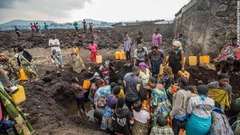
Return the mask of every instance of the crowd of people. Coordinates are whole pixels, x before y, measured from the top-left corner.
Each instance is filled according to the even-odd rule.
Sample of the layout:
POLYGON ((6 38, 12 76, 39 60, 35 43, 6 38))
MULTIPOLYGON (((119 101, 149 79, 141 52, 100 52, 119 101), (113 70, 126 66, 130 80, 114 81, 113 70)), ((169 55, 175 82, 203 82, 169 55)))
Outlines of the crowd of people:
MULTIPOLYGON (((149 134, 154 135, 179 135, 181 129, 184 129, 187 135, 204 135, 208 134, 213 135, 220 134, 233 135, 240 126, 231 127, 225 115, 224 111, 230 108, 232 100, 232 88, 229 82, 229 78, 228 73, 233 70, 233 63, 238 61, 238 54, 236 53, 239 48, 235 38, 222 49, 221 53, 215 60, 221 62, 220 71, 216 73, 218 76, 217 81, 205 85, 201 85, 194 87, 195 91, 188 88, 189 81, 188 78, 178 75, 179 71, 185 72, 185 53, 180 39, 172 41, 172 47, 167 60, 166 53, 161 48, 163 38, 158 28, 152 36, 152 43, 151 50, 144 46, 144 41, 143 32, 139 31, 135 45, 126 31, 123 42, 127 60, 127 66, 133 65, 132 71, 126 74, 116 82, 111 82, 111 77, 109 73, 115 69, 111 62, 107 60, 100 66, 92 79, 92 83, 89 89, 89 93, 88 98, 95 111, 94 116, 100 124, 101 129, 117 135, 145 135, 149 134), (222 73, 224 65, 228 66, 226 73, 222 73), (131 53, 133 53, 133 61, 131 61, 131 53)), ((0 52, 0 81, 2 84, 0 96, 1 100, 0 108, 9 107, 3 103, 7 102, 11 102, 12 106, 18 113, 22 114, 21 110, 16 110, 17 106, 11 101, 6 101, 11 99, 7 97, 18 89, 15 85, 16 80, 20 77, 18 73, 19 69, 23 69, 29 81, 38 81, 37 69, 30 53, 25 50, 19 45, 14 49, 15 55, 11 58, 7 57, 4 52, 0 52)), ((64 68, 60 42, 57 38, 56 34, 52 34, 48 44, 51 49, 51 59, 56 67, 57 74, 64 72, 64 68)), ((84 102, 86 90, 81 86, 77 77, 73 77, 71 87, 76 99, 79 111, 86 113, 84 102)), ((80 56, 78 47, 74 44, 72 54, 74 71, 80 73, 85 67, 84 63, 80 56)), ((92 40, 88 46, 90 53, 90 63, 96 62, 98 53, 98 45, 92 40)), ((26 121, 24 128, 27 128, 26 132, 32 132, 32 128, 26 119, 24 115, 20 116, 26 121)), ((1 121, 1 124, 6 124, 1 121)), ((92 70, 90 66, 89 70, 92 70)))

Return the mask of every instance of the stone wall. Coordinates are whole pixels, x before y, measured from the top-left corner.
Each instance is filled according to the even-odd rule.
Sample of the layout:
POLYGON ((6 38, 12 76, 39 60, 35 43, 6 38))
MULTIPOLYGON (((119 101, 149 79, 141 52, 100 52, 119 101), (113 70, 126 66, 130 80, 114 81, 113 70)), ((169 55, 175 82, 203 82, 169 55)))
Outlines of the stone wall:
POLYGON ((121 26, 115 27, 115 30, 117 30, 117 32, 122 33, 123 36, 125 32, 128 32, 130 36, 133 40, 133 42, 134 42, 136 38, 139 31, 141 30, 143 32, 144 36, 144 41, 147 42, 151 42, 152 34, 154 33, 154 29, 157 28, 159 28, 161 33, 163 37, 163 44, 167 44, 169 43, 169 39, 172 39, 173 31, 173 24, 142 24, 144 25, 139 25, 125 26, 121 26))
POLYGON ((232 37, 237 35, 237 0, 192 0, 177 13, 175 17, 174 24, 173 33, 175 37, 178 33, 182 33, 184 38, 186 39, 187 48, 186 50, 189 55, 203 55, 207 54, 211 56, 211 57, 215 57, 219 52, 219 50, 223 47, 225 43, 229 42, 232 37))

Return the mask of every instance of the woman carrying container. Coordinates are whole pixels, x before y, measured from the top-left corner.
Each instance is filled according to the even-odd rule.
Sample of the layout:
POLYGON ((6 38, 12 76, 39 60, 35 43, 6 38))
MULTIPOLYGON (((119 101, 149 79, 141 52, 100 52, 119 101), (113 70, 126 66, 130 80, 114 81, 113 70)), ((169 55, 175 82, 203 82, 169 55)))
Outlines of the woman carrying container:
POLYGON ((172 45, 172 49, 169 56, 168 63, 169 61, 169 66, 171 67, 174 74, 175 81, 177 79, 177 75, 179 70, 184 70, 184 66, 185 64, 184 60, 185 54, 183 50, 182 49, 181 42, 177 41, 174 41, 172 45))

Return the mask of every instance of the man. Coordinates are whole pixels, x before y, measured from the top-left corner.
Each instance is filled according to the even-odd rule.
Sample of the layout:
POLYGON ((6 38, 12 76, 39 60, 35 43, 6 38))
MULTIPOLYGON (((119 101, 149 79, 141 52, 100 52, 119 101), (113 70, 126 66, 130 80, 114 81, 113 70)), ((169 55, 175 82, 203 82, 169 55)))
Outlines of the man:
POLYGON ((134 54, 134 66, 138 66, 140 62, 145 62, 147 59, 148 51, 146 47, 142 47, 144 46, 142 44, 138 44, 137 47, 137 49, 135 49, 134 54))
POLYGON ((235 59, 236 56, 235 55, 237 48, 238 48, 237 37, 233 37, 235 38, 232 38, 231 43, 226 44, 223 48, 222 47, 221 53, 218 57, 214 59, 215 60, 213 61, 220 62, 220 68, 218 72, 217 73, 217 74, 221 74, 224 67, 227 66, 226 74, 227 74, 231 71, 233 70, 233 66, 235 59))
POLYGON ((138 78, 140 72, 140 68, 136 66, 134 66, 131 73, 127 73, 124 77, 125 93, 126 100, 126 104, 131 111, 131 107, 133 106, 134 102, 138 101, 140 98, 142 101, 146 99, 146 93, 144 89, 143 84, 140 78, 138 78))
POLYGON ((136 39, 136 46, 139 44, 143 44, 144 42, 142 30, 141 32, 140 30, 136 39))
POLYGON ((160 31, 159 28, 156 28, 154 34, 152 36, 152 45, 155 46, 159 47, 160 48, 162 44, 162 35, 158 32, 160 31))
POLYGON ((159 68, 162 63, 165 64, 165 56, 163 51, 157 48, 159 47, 155 46, 152 46, 151 50, 152 50, 148 55, 148 61, 149 65, 152 70, 152 74, 155 75, 159 73, 159 68))
POLYGON ((76 30, 78 30, 78 23, 75 21, 73 24, 76 30))
POLYGON ((45 21, 44 23, 44 27, 46 31, 48 31, 48 27, 49 27, 46 23, 45 21))
POLYGON ((125 32, 124 45, 124 50, 126 54, 126 58, 129 62, 131 59, 131 50, 132 48, 131 43, 131 39, 128 34, 129 33, 125 32))
POLYGON ((84 32, 86 33, 87 27, 85 19, 84 19, 82 23, 83 23, 84 32))
POLYGON ((20 37, 20 31, 17 27, 16 25, 15 27, 15 31, 18 37, 20 37))
POLYGON ((49 41, 49 47, 51 47, 51 52, 54 50, 56 50, 56 52, 60 59, 61 67, 63 67, 63 63, 61 51, 60 47, 60 43, 58 39, 56 38, 56 34, 53 34, 51 39, 49 41))

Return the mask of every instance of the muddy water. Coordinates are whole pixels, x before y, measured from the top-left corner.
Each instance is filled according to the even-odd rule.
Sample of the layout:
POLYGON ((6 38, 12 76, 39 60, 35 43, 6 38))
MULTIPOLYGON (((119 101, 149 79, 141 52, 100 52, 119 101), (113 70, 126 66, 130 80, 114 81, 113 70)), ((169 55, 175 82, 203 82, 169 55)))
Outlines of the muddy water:
POLYGON ((94 115, 93 117, 94 111, 94 110, 91 106, 91 102, 88 101, 84 103, 85 111, 86 109, 86 114, 82 113, 80 110, 78 110, 77 103, 75 102, 69 106, 68 113, 68 115, 74 115, 78 114, 78 111, 79 111, 80 115, 82 116, 86 115, 89 119, 89 121, 94 121, 94 115))

